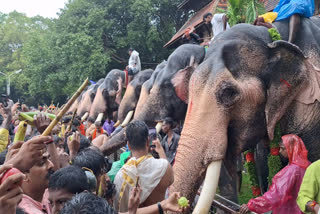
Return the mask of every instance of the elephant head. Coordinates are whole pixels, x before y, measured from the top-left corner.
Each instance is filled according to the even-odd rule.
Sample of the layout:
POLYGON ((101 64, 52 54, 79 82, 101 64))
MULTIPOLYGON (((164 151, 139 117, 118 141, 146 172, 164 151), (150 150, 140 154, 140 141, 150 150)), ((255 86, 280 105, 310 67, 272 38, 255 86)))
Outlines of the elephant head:
POLYGON ((109 119, 112 119, 113 115, 112 115, 115 110, 116 112, 119 106, 119 105, 116 101, 117 92, 119 92, 122 88, 122 87, 125 83, 125 72, 117 69, 113 69, 108 73, 103 82, 98 88, 90 111, 90 117, 97 118, 98 114, 102 114, 106 115, 109 119))
POLYGON ((84 94, 85 94, 89 87, 86 87, 86 88, 74 102, 71 106, 68 111, 68 113, 73 113, 78 107, 84 94))
POLYGON ((166 66, 167 62, 167 61, 164 60, 164 61, 157 65, 156 69, 155 70, 152 74, 150 78, 145 82, 144 82, 140 91, 140 95, 137 103, 135 111, 135 115, 139 114, 139 113, 144 105, 150 93, 150 91, 154 83, 156 78, 161 71, 162 73, 163 68, 166 66))
POLYGON ((78 115, 82 116, 86 113, 89 113, 91 108, 91 106, 94 100, 98 87, 103 83, 104 79, 100 79, 96 84, 90 86, 86 92, 85 90, 85 92, 81 98, 81 100, 78 104, 78 115))
MULTIPOLYGON (((203 47, 196 45, 189 45, 183 45, 178 48, 169 56, 168 61, 161 71, 158 73, 151 86, 148 81, 143 85, 141 94, 134 117, 134 119, 145 121, 149 126, 153 126, 157 120, 160 120, 166 117, 171 117, 177 121, 183 120, 184 118, 187 107, 187 94, 188 92, 187 87, 183 87, 187 84, 194 69, 197 65, 201 63, 205 55, 205 51, 203 47)), ((159 65, 159 69, 163 66, 159 65)))
MULTIPOLYGON (((135 110, 137 104, 139 99, 142 86, 151 76, 153 72, 153 70, 152 69, 148 69, 140 72, 135 76, 133 80, 129 83, 127 87, 124 95, 119 107, 118 114, 118 121, 120 122, 124 122, 126 117, 127 119, 128 123, 131 118, 128 118, 128 113, 135 110)), ((123 127, 127 124, 122 124, 123 127)))
MULTIPOLYGON (((189 45, 182 45, 173 52, 168 59, 168 62, 163 62, 159 65, 157 67, 150 79, 143 84, 139 100, 134 115, 134 120, 141 120, 145 122, 150 126, 154 126, 158 120, 162 120, 166 117, 172 117, 175 121, 180 121, 184 119, 187 107, 188 87, 187 87, 190 77, 193 72, 195 67, 203 61, 205 54, 205 49, 198 45, 189 45)), ((104 143, 100 149, 107 155, 118 149, 125 144, 124 132, 123 130, 112 137, 109 141, 104 143)), ((156 127, 160 129, 161 125, 156 127)))
POLYGON ((298 47, 283 41, 271 42, 267 28, 253 26, 245 24, 235 26, 215 39, 203 63, 194 71, 189 84, 189 96, 187 112, 174 166, 175 182, 169 191, 178 191, 192 201, 205 176, 204 186, 194 213, 208 213, 211 204, 217 187, 221 164, 223 160, 231 173, 235 154, 252 147, 260 141, 273 139, 273 133, 276 124, 286 112, 289 106, 308 81, 307 76, 307 61, 298 47))

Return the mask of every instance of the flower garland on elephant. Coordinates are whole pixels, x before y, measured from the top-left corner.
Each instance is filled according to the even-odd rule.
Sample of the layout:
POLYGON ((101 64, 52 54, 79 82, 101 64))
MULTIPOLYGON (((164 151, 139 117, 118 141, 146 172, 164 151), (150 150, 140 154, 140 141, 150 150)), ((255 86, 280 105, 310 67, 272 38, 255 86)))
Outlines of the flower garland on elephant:
MULTIPOLYGON (((282 165, 281 160, 279 154, 279 143, 281 139, 281 133, 280 124, 277 124, 275 128, 274 138, 270 143, 269 145, 270 149, 270 153, 268 156, 268 162, 269 174, 268 179, 269 187, 272 183, 272 180, 275 175, 282 169, 282 165)), ((256 197, 261 195, 261 192, 259 184, 254 157, 254 150, 252 149, 245 152, 246 163, 245 165, 247 169, 249 176, 249 178, 252 189, 253 196, 256 197)), ((273 42, 274 41, 281 40, 281 36, 277 30, 278 29, 272 28, 268 30, 270 36, 273 42)))
MULTIPOLYGON (((269 173, 268 180, 269 186, 271 185, 273 177, 282 169, 282 165, 281 160, 279 154, 279 143, 281 139, 281 131, 280 126, 281 125, 277 124, 275 130, 274 138, 270 143, 269 145, 270 149, 270 153, 268 156, 268 163, 269 173)), ((244 153, 246 161, 245 166, 248 172, 253 196, 256 197, 261 195, 261 191, 257 174, 255 161, 254 156, 254 150, 252 149, 250 150, 249 150, 244 153)))

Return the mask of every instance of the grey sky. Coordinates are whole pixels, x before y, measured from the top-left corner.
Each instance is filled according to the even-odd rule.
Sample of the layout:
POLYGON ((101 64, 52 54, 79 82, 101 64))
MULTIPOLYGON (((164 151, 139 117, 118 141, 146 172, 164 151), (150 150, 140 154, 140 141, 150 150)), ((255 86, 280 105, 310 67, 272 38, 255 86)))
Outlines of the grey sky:
POLYGON ((51 18, 55 18, 59 17, 55 14, 60 11, 60 8, 64 8, 65 3, 69 2, 67 1, 69 0, 0 0, 0 11, 3 13, 9 13, 15 10, 18 12, 23 13, 30 17, 38 15, 45 17, 51 18))

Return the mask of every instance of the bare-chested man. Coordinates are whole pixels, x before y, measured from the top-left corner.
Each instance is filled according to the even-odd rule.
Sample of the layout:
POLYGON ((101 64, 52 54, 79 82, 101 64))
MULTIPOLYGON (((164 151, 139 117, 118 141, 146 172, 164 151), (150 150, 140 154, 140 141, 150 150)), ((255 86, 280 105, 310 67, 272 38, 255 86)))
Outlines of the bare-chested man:
POLYGON ((156 142, 156 151, 159 153, 160 159, 156 159, 149 155, 149 148, 150 146, 148 138, 148 127, 143 121, 134 121, 127 126, 125 134, 128 142, 128 146, 131 152, 132 157, 127 162, 120 170, 116 176, 114 181, 117 193, 114 202, 114 207, 120 212, 128 212, 128 202, 132 189, 138 184, 142 190, 140 198, 140 207, 145 207, 156 203, 163 200, 167 189, 174 181, 173 171, 171 166, 168 161, 159 141, 156 142))

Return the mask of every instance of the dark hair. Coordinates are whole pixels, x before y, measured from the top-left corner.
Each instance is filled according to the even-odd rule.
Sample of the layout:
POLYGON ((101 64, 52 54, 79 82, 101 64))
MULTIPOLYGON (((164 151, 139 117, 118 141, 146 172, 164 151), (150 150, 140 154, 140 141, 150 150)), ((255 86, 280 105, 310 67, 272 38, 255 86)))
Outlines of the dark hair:
POLYGON ((166 117, 163 121, 165 124, 169 124, 172 129, 174 125, 174 120, 170 117, 166 117))
POLYGON ((7 153, 8 153, 8 149, 3 150, 0 154, 0 165, 3 165, 5 161, 7 153))
POLYGON ((62 123, 69 123, 70 122, 72 118, 70 116, 66 116, 62 118, 62 123))
POLYGON ((77 127, 81 125, 79 121, 76 119, 74 119, 73 124, 73 126, 77 127))
POLYGON ((67 166, 69 167, 62 168, 53 173, 50 177, 49 184, 49 189, 52 190, 66 189, 69 192, 74 194, 84 192, 82 191, 88 190, 88 184, 86 175, 84 171, 80 168, 76 166, 67 166))
POLYGON ((74 117, 80 122, 81 121, 81 117, 79 116, 74 117))
POLYGON ((134 51, 134 50, 131 46, 128 50, 128 53, 130 51, 134 51))
POLYGON ((129 144, 132 148, 133 149, 137 150, 145 148, 147 140, 148 140, 148 126, 142 121, 135 121, 130 123, 129 123, 125 131, 127 140, 129 144))
POLYGON ((90 117, 88 117, 87 121, 93 123, 95 122, 94 118, 90 117))
POLYGON ((74 158, 73 163, 74 165, 80 167, 80 168, 85 167, 91 170, 93 170, 92 171, 96 177, 102 174, 105 170, 107 166, 106 165, 105 159, 101 151, 91 148, 87 148, 78 153, 78 155, 74 158))
POLYGON ((209 16, 213 16, 213 14, 209 12, 203 15, 203 20, 209 16))
POLYGON ((16 214, 26 214, 26 213, 22 208, 18 207, 16 207, 16 214))
POLYGON ((63 140, 63 139, 56 135, 53 136, 53 141, 55 144, 60 143, 58 142, 63 140))
POLYGON ((91 193, 79 193, 81 194, 76 194, 72 199, 65 204, 63 208, 60 212, 60 214, 77 214, 81 213, 90 214, 117 214, 117 212, 113 210, 113 208, 108 204, 106 200, 99 197, 91 193))

